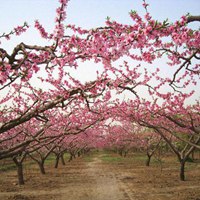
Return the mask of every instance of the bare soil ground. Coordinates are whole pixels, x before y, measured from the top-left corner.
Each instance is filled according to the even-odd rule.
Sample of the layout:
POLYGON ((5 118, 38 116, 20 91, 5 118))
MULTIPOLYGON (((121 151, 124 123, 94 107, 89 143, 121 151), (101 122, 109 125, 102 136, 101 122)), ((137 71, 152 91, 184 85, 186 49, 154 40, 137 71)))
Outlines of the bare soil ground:
POLYGON ((161 166, 158 162, 154 161, 150 167, 144 166, 144 157, 140 157, 133 155, 130 156, 132 157, 122 158, 116 155, 99 152, 75 159, 71 162, 67 162, 65 166, 60 165, 58 169, 54 169, 53 163, 48 163, 46 166, 46 175, 41 175, 36 164, 34 164, 25 166, 24 172, 26 185, 20 186, 16 183, 17 181, 16 170, 0 171, 0 199, 3 200, 145 200, 200 200, 200 164, 196 163, 187 163, 186 168, 186 181, 180 181, 178 176, 179 170, 179 166, 175 159, 167 156, 161 166))

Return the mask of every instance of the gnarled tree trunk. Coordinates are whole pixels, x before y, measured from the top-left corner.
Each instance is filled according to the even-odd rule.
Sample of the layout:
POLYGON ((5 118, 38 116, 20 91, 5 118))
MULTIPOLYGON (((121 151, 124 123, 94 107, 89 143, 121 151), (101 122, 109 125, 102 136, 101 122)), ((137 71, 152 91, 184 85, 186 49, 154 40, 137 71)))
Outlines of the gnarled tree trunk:
POLYGON ((46 174, 44 166, 44 160, 40 161, 42 162, 38 162, 39 167, 41 174, 46 174))
POLYGON ((57 156, 56 154, 56 158, 54 167, 57 168, 58 168, 59 161, 60 157, 59 153, 57 156))
POLYGON ((150 166, 150 162, 151 160, 152 154, 147 153, 146 166, 150 166))
POLYGON ((62 165, 65 165, 64 154, 61 154, 61 159, 62 165))
POLYGON ((25 181, 24 183, 23 169, 23 165, 22 162, 18 161, 16 157, 14 157, 13 160, 17 167, 18 182, 19 185, 24 185, 25 181))
POLYGON ((181 159, 180 162, 180 179, 181 181, 185 181, 185 164, 186 160, 185 159, 181 159))

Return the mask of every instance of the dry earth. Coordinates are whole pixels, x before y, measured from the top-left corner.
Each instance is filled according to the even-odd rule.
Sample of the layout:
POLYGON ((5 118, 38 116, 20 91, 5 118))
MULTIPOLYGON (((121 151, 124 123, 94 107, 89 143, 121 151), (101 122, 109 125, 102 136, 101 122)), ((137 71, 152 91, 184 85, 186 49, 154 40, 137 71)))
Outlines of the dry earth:
POLYGON ((138 157, 131 156, 131 158, 121 158, 116 155, 108 155, 104 153, 94 153, 86 157, 78 158, 64 166, 60 165, 58 169, 54 169, 52 165, 48 164, 46 166, 46 175, 41 175, 36 165, 27 165, 24 170, 26 183, 23 187, 16 184, 16 171, 12 170, 6 171, 4 172, 0 171, 0 199, 3 200, 145 200, 200 200, 200 164, 196 163, 188 163, 186 169, 187 180, 185 182, 179 181, 178 174, 178 163, 170 157, 171 158, 166 158, 162 166, 162 170, 158 162, 154 162, 150 167, 144 167, 144 161, 138 157))

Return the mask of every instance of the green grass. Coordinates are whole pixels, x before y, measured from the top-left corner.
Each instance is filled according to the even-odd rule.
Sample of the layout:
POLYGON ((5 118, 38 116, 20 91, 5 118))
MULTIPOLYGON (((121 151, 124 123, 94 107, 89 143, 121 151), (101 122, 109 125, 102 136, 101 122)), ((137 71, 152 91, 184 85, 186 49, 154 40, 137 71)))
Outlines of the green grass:
POLYGON ((119 162, 120 162, 124 160, 123 157, 120 157, 117 155, 105 153, 103 155, 102 153, 101 159, 102 161, 107 162, 112 162, 110 163, 116 162, 114 163, 119 162))
POLYGON ((6 171, 7 171, 16 169, 16 165, 14 163, 10 163, 8 164, 4 164, 0 165, 0 171, 3 171, 1 172, 6 171))
POLYGON ((49 155, 45 161, 45 164, 51 164, 55 162, 55 157, 52 153, 52 155, 49 155))
POLYGON ((144 163, 147 159, 147 156, 144 154, 143 154, 137 153, 139 154, 135 154, 130 157, 134 160, 140 161, 144 161, 144 163))
MULTIPOLYGON (((143 153, 139 153, 129 154, 125 157, 122 157, 115 153, 107 152, 103 152, 101 155, 101 160, 105 162, 116 163, 122 163, 123 161, 124 165, 126 163, 131 163, 138 162, 145 165, 147 158, 147 156, 143 153)), ((150 166, 151 164, 160 165, 160 163, 164 163, 164 160, 163 159, 160 161, 157 159, 153 157, 151 159, 150 166)))
MULTIPOLYGON (((0 171, 6 171, 18 169, 17 168, 15 164, 12 160, 6 160, 6 162, 5 163, 1 163, 0 166, 0 171)), ((23 165, 24 167, 28 167, 35 163, 34 161, 30 160, 26 160, 23 162, 23 165)))
POLYGON ((191 162, 186 162, 185 167, 186 170, 192 170, 198 168, 200 166, 199 163, 191 162))
POLYGON ((89 155, 83 157, 84 161, 88 162, 92 162, 93 160, 93 156, 89 156, 91 155, 87 156, 89 155))
MULTIPOLYGON (((56 158, 54 154, 50 154, 45 161, 45 164, 50 164, 55 163, 56 158)), ((64 161, 67 162, 68 161, 70 156, 69 153, 65 153, 64 156, 64 161)), ((61 159, 58 161, 61 162, 61 159)))

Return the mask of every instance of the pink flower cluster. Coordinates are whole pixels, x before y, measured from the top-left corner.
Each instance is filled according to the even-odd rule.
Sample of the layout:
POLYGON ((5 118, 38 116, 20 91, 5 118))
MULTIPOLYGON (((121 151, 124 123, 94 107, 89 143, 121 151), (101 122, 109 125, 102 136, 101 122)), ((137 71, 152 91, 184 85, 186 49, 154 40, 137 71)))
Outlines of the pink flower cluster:
POLYGON ((48 38, 48 34, 43 27, 39 22, 37 19, 35 22, 35 27, 39 32, 42 38, 48 39, 46 38, 48 38))

